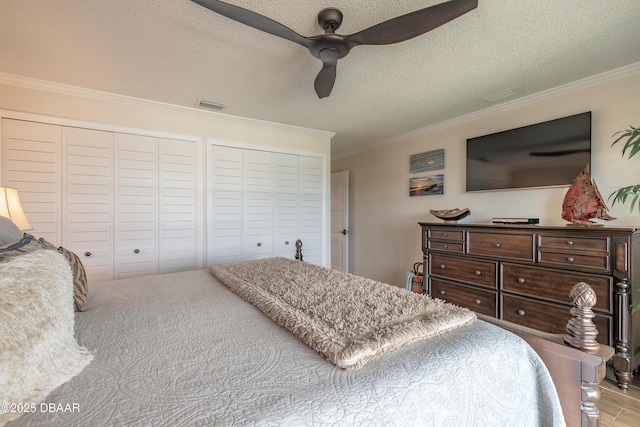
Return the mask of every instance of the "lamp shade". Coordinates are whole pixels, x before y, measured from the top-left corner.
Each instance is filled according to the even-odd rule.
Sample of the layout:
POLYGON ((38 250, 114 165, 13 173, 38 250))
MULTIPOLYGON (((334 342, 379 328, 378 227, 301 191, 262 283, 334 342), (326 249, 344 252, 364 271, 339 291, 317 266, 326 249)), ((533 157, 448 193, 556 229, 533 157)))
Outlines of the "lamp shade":
POLYGON ((17 189, 9 187, 0 187, 0 215, 8 218, 22 231, 31 230, 32 228, 22 208, 17 189))

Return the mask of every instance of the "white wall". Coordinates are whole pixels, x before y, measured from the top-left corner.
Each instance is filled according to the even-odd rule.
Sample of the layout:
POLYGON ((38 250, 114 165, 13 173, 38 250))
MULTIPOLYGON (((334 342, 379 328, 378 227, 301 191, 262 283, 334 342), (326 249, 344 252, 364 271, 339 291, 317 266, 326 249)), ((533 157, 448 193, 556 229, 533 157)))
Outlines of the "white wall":
MULTIPOLYGON (((495 109, 450 122, 451 126, 434 126, 400 141, 361 153, 332 161, 332 171, 350 170, 350 251, 351 269, 352 273, 404 287, 406 272, 413 263, 422 259, 419 221, 440 221, 429 213, 430 209, 470 208, 472 214, 462 222, 490 222, 493 217, 539 217, 543 224, 567 224, 561 218, 561 204, 568 187, 471 193, 465 193, 465 155, 466 139, 592 110, 592 157, 591 172, 605 200, 615 188, 640 183, 640 157, 629 160, 622 158, 619 146, 611 148, 612 134, 629 125, 640 126, 640 65, 630 72, 618 74, 625 76, 612 81, 602 77, 529 98, 529 102, 513 102, 510 109, 495 109), (443 195, 408 197, 409 178, 430 174, 409 174, 409 155, 442 148, 445 148, 445 169, 433 173, 445 173, 445 189, 443 195)), ((609 212, 618 219, 607 224, 614 226, 632 225, 640 227, 640 213, 630 214, 628 205, 616 205, 609 212)))

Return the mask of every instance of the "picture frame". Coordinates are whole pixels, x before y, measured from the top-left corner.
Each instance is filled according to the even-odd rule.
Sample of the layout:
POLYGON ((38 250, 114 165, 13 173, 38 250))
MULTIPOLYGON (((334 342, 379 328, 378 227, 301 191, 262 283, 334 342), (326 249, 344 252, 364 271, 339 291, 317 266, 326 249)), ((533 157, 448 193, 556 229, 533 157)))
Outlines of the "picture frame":
POLYGON ((444 192, 444 174, 438 174, 422 177, 410 178, 409 189, 409 195, 412 197, 416 196, 435 195, 442 195, 444 192))
POLYGON ((439 149, 411 155, 410 158, 410 173, 417 173, 444 169, 445 164, 444 149, 439 149))

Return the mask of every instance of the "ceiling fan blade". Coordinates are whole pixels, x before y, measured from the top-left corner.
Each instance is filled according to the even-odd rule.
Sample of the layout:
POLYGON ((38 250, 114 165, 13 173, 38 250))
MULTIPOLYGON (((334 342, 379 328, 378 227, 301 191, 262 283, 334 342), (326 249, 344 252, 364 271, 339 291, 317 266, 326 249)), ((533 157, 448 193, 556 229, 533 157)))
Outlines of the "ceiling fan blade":
POLYGON ((476 8, 479 0, 451 0, 436 5, 403 15, 381 23, 354 34, 344 37, 353 46, 362 44, 369 45, 382 45, 395 43, 410 39, 425 33, 446 23, 476 8))
POLYGON ((297 33, 284 25, 264 16, 249 10, 217 0, 191 0, 194 2, 214 12, 241 23, 273 35, 283 38, 301 45, 308 48, 311 44, 311 40, 297 33))
POLYGON ((562 156, 574 154, 579 153, 588 152, 592 151, 589 149, 574 149, 570 150, 566 150, 546 152, 531 152, 528 154, 532 156, 543 157, 547 157, 562 156))
POLYGON ((316 78, 314 82, 314 87, 317 94, 319 98, 323 98, 329 96, 333 88, 336 77, 337 61, 333 61, 331 62, 323 62, 323 66, 316 78))

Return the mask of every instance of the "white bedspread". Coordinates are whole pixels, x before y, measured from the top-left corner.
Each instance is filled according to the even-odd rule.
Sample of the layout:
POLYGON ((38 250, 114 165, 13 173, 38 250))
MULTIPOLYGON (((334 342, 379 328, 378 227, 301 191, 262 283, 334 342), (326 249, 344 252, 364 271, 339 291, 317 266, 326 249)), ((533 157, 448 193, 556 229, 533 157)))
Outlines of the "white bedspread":
POLYGON ((481 321, 393 351, 355 371, 345 371, 334 366, 217 281, 206 269, 186 272, 100 283, 89 288, 88 311, 76 314, 76 332, 79 343, 96 353, 93 362, 79 375, 50 394, 46 401, 55 405, 40 405, 35 413, 25 414, 7 426, 226 426, 239 425, 262 426, 544 426, 564 425, 560 405, 547 370, 533 350, 515 335, 481 321))

